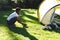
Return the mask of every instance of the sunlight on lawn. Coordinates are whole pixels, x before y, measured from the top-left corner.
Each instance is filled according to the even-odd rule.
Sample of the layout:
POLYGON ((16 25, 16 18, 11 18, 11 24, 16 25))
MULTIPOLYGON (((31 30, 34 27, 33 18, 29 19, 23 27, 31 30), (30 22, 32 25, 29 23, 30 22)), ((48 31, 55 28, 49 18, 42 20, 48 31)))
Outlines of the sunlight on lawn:
POLYGON ((4 17, 9 17, 6 15, 4 15, 4 17))
POLYGON ((6 39, 10 40, 13 40, 11 35, 8 33, 8 29, 4 27, 1 26, 0 29, 0 40, 8 40, 6 39))
MULTIPOLYGON (((25 24, 26 23, 28 28, 23 28, 23 24, 22 26, 21 24, 17 22, 15 23, 16 25, 16 27, 11 30, 7 27, 9 26, 6 26, 6 22, 5 24, 7 16, 11 13, 13 12, 10 11, 6 12, 2 12, 2 14, 0 14, 1 15, 0 18, 1 19, 0 22, 0 40, 37 40, 35 39, 40 40, 60 40, 60 31, 56 31, 52 30, 54 31, 43 30, 42 27, 42 26, 39 22, 37 18, 37 10, 35 9, 22 9, 22 16, 21 14, 22 20, 25 24), (6 13, 6 14, 5 15, 5 13, 6 13), (13 31, 12 32, 12 30, 13 30, 13 31)), ((1 13, 1 12, 0 11, 0 13, 1 13)))

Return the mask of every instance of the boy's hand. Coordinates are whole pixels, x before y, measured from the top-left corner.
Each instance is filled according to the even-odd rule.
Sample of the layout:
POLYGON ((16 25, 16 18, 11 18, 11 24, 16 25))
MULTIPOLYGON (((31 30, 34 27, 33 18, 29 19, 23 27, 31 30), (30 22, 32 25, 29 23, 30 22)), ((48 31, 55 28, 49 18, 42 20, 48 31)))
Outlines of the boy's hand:
POLYGON ((28 25, 24 23, 21 25, 26 26, 28 25))
POLYGON ((28 24, 23 23, 23 28, 28 28, 27 25, 28 24))

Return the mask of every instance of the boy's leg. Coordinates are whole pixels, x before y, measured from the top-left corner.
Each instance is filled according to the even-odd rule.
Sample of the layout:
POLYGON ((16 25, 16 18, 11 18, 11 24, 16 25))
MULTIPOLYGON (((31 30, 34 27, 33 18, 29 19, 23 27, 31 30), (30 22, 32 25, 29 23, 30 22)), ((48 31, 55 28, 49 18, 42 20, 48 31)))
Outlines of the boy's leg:
POLYGON ((14 24, 16 21, 16 17, 12 18, 11 20, 7 21, 7 24, 9 28, 14 28, 15 26, 15 24, 14 24))
POLYGON ((16 21, 16 17, 12 18, 9 22, 10 24, 14 24, 16 21))

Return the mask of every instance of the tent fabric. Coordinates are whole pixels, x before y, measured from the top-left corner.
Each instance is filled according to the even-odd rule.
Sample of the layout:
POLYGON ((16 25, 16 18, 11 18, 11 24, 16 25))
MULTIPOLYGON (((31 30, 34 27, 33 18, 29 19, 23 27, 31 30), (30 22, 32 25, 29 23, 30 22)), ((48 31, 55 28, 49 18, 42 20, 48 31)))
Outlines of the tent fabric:
POLYGON ((51 24, 52 19, 51 21, 52 18, 50 17, 52 17, 54 12, 54 9, 51 9, 50 11, 45 14, 42 21, 41 20, 42 23, 48 25, 46 24, 51 24))
POLYGON ((60 3, 55 0, 46 0, 44 1, 43 1, 39 7, 39 12, 38 10, 39 14, 38 12, 39 16, 38 14, 39 20, 40 22, 44 24, 50 24, 51 23, 51 19, 53 18, 51 18, 54 12, 54 7, 59 6, 60 4, 60 3))

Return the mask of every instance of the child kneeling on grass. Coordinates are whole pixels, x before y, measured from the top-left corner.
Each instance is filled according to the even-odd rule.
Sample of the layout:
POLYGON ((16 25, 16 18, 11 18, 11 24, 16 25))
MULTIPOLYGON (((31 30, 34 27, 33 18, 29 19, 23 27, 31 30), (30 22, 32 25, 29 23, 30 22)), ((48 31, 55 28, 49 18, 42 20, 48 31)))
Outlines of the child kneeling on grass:
POLYGON ((26 27, 26 24, 22 22, 21 21, 19 16, 19 12, 21 12, 21 8, 17 7, 15 12, 14 12, 8 16, 7 20, 7 24, 10 26, 15 25, 13 24, 17 21, 23 25, 23 27, 26 27))

